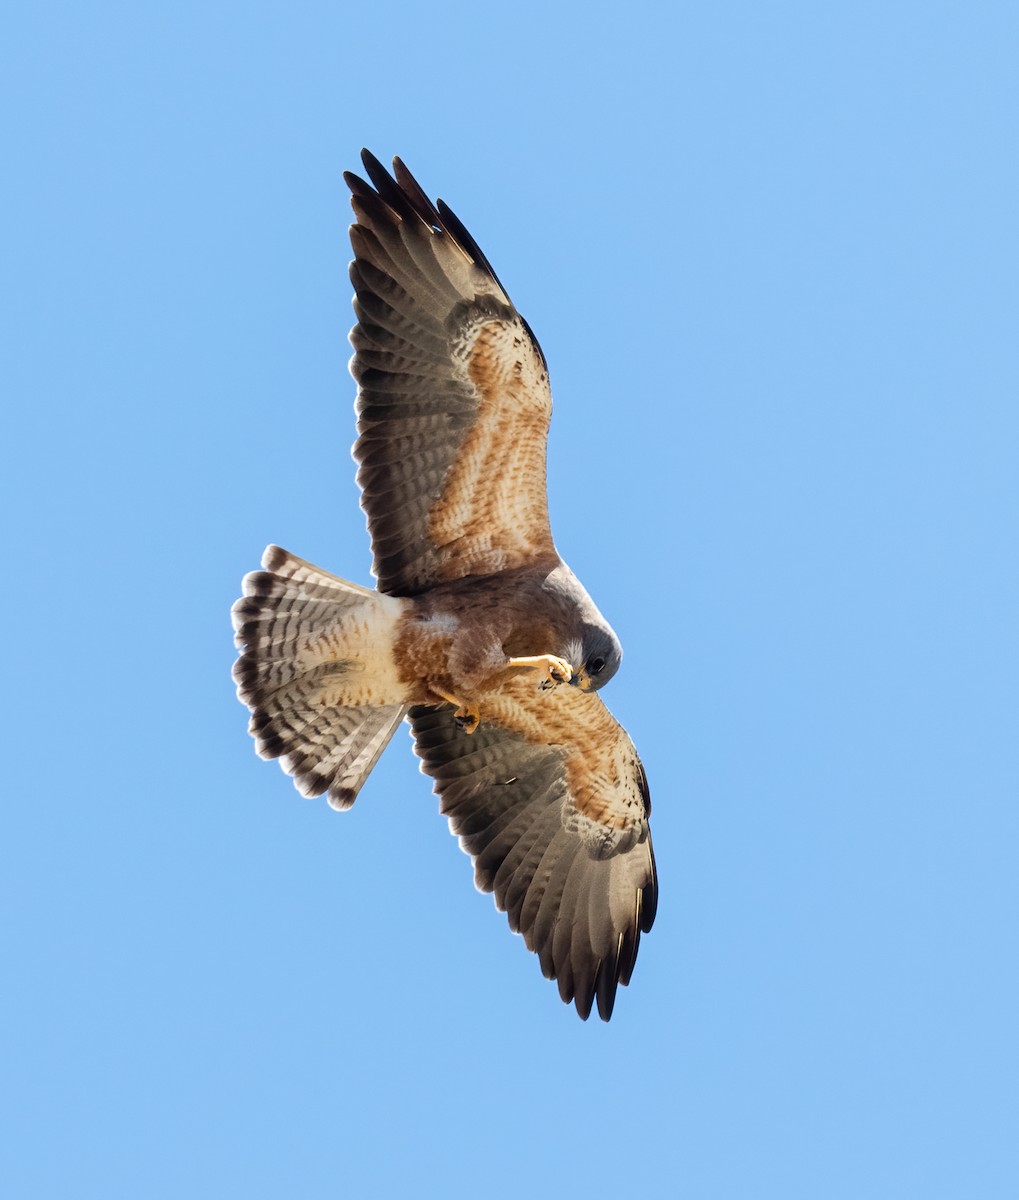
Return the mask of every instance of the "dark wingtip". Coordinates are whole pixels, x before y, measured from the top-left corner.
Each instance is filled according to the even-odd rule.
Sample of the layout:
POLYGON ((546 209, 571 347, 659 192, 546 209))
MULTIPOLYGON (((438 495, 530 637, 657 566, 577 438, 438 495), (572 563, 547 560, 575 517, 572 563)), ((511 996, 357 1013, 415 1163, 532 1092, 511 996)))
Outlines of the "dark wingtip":
MULTIPOLYGON (((505 295, 510 295, 489 260, 466 227, 442 199, 433 202, 399 156, 393 156, 392 175, 377 157, 366 148, 361 149, 361 159, 370 181, 370 185, 351 172, 344 171, 344 180, 358 202, 369 202, 375 194, 383 204, 403 219, 418 220, 430 229, 446 234, 468 255, 481 270, 488 274, 505 295)), ((547 372, 548 365, 540 345, 529 325, 520 317, 547 372)))
MULTIPOLYGON (((362 161, 369 178, 379 197, 391 210, 403 219, 430 221, 428 214, 422 214, 415 205, 413 196, 393 177, 378 158, 365 147, 361 154, 362 161)), ((394 166, 399 160, 394 158, 394 166)))
POLYGON ((383 174, 388 174, 381 162, 368 148, 362 146, 361 153, 361 161, 371 178, 374 172, 380 172, 383 174))
POLYGON ((424 220, 438 230, 443 230, 442 220, 435 206, 417 180, 398 156, 393 158, 393 174, 398 185, 410 201, 413 207, 424 220))
POLYGON ((617 938, 615 946, 600 964, 596 975, 595 990, 599 1015, 603 1021, 608 1022, 612 1015, 620 976, 619 957, 623 945, 624 937, 621 932, 617 938))
POLYGON ((398 186, 382 162, 367 149, 363 148, 361 154, 362 162, 370 180, 381 197, 392 206, 392 197, 395 192, 399 192, 398 186))
POLYGON ((586 1022, 590 1016, 594 999, 593 989, 589 990, 585 989, 584 993, 578 992, 573 1000, 577 1011, 582 1020, 586 1022))
POLYGON ((640 891, 640 927, 642 932, 646 933, 650 932, 656 917, 658 902, 658 880, 656 864, 653 849, 649 839, 648 847, 650 859, 650 880, 640 891))

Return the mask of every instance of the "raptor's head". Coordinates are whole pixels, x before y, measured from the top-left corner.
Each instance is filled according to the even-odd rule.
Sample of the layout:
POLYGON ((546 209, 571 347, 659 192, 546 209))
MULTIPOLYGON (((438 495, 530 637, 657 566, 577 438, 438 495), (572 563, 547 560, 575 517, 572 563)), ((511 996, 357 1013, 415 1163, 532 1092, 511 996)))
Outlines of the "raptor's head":
POLYGON ((585 623, 580 639, 572 643, 567 657, 574 669, 574 673, 570 682, 584 691, 596 691, 611 679, 618 669, 622 658, 622 648, 616 635, 607 623, 597 624, 585 623))

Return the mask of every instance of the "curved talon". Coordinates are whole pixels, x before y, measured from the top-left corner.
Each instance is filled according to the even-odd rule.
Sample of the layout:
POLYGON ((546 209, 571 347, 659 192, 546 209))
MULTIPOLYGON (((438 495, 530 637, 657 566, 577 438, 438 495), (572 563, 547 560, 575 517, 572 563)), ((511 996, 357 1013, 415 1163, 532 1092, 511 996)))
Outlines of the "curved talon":
POLYGON ((507 665, 511 668, 530 668, 538 670, 544 677, 539 686, 541 690, 547 690, 561 683, 568 683, 573 675, 573 669, 567 661, 555 655, 539 655, 533 656, 510 658, 507 665))
POLYGON ((477 709, 466 705, 461 705, 454 714, 454 720, 458 727, 465 733, 469 735, 474 733, 478 728, 480 720, 480 715, 477 709))
POLYGON ((457 726, 465 733, 472 734, 477 730, 480 722, 480 716, 478 708, 432 684, 431 689, 436 698, 455 706, 454 719, 457 726))
POLYGON ((545 675, 539 686, 542 691, 550 690, 561 684, 569 682, 573 675, 572 667, 567 661, 556 656, 544 656, 545 661, 542 665, 545 675))

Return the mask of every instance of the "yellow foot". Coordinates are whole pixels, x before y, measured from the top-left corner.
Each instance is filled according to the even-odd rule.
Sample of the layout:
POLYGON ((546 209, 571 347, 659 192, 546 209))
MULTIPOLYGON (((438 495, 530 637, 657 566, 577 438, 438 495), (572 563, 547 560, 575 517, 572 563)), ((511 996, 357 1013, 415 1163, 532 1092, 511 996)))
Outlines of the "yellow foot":
POLYGON ((441 699, 457 707, 454 715, 454 719, 458 727, 467 734, 473 734, 477 730, 480 720, 479 712, 476 706, 470 705, 455 696, 440 689, 432 687, 432 691, 441 699))
POLYGON ((457 725, 465 734, 474 734, 479 726, 480 718, 479 712, 476 708, 465 705, 461 705, 454 713, 454 720, 457 725))
POLYGON ((506 666, 513 668, 529 668, 538 670, 542 676, 540 686, 541 690, 546 690, 556 686, 561 683, 568 683, 573 675, 573 669, 567 661, 554 655, 539 655, 537 656, 511 658, 506 666))

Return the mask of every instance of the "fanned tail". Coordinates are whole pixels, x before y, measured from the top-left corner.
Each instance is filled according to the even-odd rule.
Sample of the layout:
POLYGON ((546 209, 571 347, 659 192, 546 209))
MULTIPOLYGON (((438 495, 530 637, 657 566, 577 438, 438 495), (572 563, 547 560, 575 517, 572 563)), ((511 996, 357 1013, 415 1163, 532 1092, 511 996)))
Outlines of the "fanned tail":
POLYGON ((241 652, 232 670, 239 699, 252 710, 249 728, 261 758, 277 758, 303 796, 326 795, 331 806, 338 809, 349 808, 407 710, 399 703, 364 703, 365 673, 370 664, 358 657, 356 640, 347 631, 352 618, 363 618, 367 607, 383 605, 389 598, 330 574, 276 546, 268 546, 262 559, 263 570, 248 574, 243 581, 243 596, 231 608, 236 643, 241 652))

